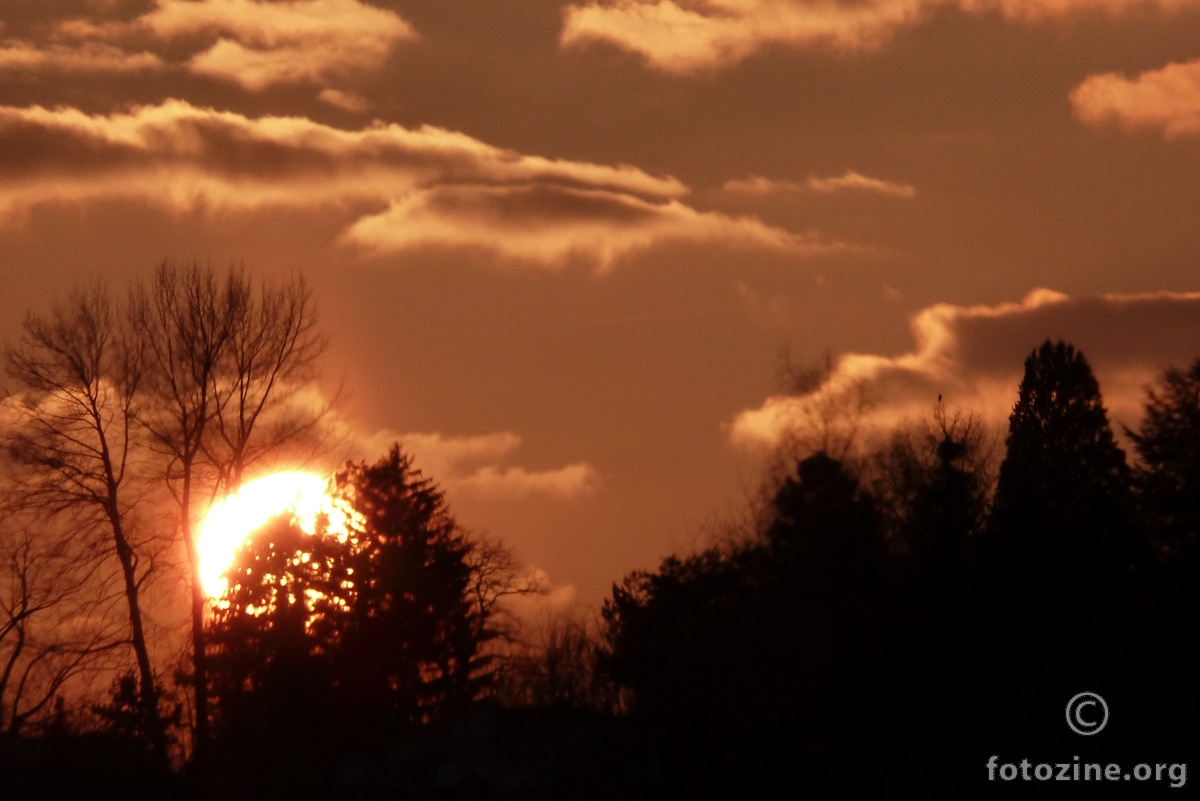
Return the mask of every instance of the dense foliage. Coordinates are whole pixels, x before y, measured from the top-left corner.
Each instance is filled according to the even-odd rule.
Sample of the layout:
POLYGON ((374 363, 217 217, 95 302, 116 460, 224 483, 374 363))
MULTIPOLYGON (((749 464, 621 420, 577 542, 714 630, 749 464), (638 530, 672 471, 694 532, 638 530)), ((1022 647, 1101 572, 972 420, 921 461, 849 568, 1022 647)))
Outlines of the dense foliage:
POLYGON ((377 464, 350 463, 332 479, 334 504, 309 534, 294 518, 282 515, 245 542, 228 572, 229 586, 210 622, 211 686, 216 712, 215 730, 221 761, 244 774, 261 773, 262 764, 287 764, 297 779, 330 766, 329 757, 457 709, 478 696, 488 678, 479 648, 489 634, 483 614, 473 602, 472 544, 448 513, 441 492, 411 464, 411 459, 395 447, 377 464))
POLYGON ((628 575, 605 604, 608 672, 633 698, 634 719, 659 744, 673 784, 687 790, 751 791, 782 787, 980 786, 987 756, 1075 754, 1106 758, 1180 760, 1197 707, 1194 678, 1200 655, 1196 635, 1195 499, 1200 497, 1200 365, 1187 375, 1171 370, 1149 396, 1147 421, 1134 440, 1144 461, 1135 481, 1110 428, 1097 384, 1083 355, 1065 343, 1046 343, 1029 355, 1012 417, 993 502, 988 504, 987 442, 972 419, 948 419, 939 406, 933 428, 921 437, 902 431, 860 473, 820 450, 802 459, 774 495, 769 527, 746 542, 664 560, 658 570, 628 575), (1104 737, 1085 742, 1062 725, 1063 708, 1072 694, 1099 691, 1122 718, 1104 737))

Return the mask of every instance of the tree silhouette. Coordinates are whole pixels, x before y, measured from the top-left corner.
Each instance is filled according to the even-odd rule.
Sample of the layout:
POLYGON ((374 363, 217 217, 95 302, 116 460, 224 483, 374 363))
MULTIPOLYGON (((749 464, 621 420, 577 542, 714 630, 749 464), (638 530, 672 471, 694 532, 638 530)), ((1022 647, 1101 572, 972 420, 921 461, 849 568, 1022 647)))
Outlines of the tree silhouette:
POLYGON ((206 599, 200 582, 196 534, 199 512, 218 495, 237 490, 245 468, 315 428, 324 410, 295 409, 290 395, 315 376, 316 363, 326 343, 315 331, 313 303, 300 278, 279 287, 253 282, 242 268, 218 273, 195 262, 183 266, 163 261, 149 283, 135 286, 129 305, 130 326, 145 358, 144 380, 150 397, 136 417, 159 455, 158 470, 177 507, 177 529, 188 560, 190 586, 193 693, 195 708, 193 762, 203 770, 208 742, 207 649, 204 636, 206 599))
POLYGON ((105 290, 100 287, 76 293, 46 316, 28 315, 20 343, 6 350, 7 372, 18 383, 21 401, 10 406, 14 418, 2 433, 7 454, 23 468, 15 485, 22 504, 32 512, 69 521, 79 532, 77 559, 91 563, 114 558, 119 568, 129 628, 129 640, 137 663, 144 728, 156 757, 166 763, 166 738, 158 712, 157 689, 144 625, 141 596, 152 565, 150 543, 136 531, 135 512, 141 493, 134 487, 139 462, 136 419, 145 397, 145 355, 141 343, 105 290))
MULTIPOLYGON (((62 693, 83 675, 101 669, 103 656, 128 647, 128 622, 122 624, 119 606, 114 616, 106 612, 118 597, 97 577, 104 574, 102 563, 77 547, 78 530, 68 526, 56 526, 7 508, 0 515, 0 736, 12 736, 47 723, 53 704, 62 704, 62 693)), ((135 713, 144 729, 148 722, 140 702, 136 677, 131 673, 135 713)))
MULTIPOLYGON (((1147 667, 1143 672, 1145 686, 1161 688, 1157 701, 1163 708, 1177 710, 1176 724, 1185 729, 1200 711, 1195 693, 1181 694, 1180 688, 1195 687, 1195 675, 1200 668, 1200 639, 1196 635, 1195 609, 1200 608, 1200 555, 1197 550, 1197 537, 1200 530, 1200 358, 1188 370, 1168 369, 1161 375, 1156 385, 1148 389, 1143 422, 1137 432, 1131 434, 1140 458, 1135 480, 1139 491, 1139 513, 1158 557, 1149 567, 1141 598, 1144 611, 1138 630, 1143 632, 1143 641, 1137 645, 1147 667)), ((1170 730, 1159 722, 1159 729, 1170 730)))
POLYGON ((344 729, 335 725, 333 658, 340 623, 336 621, 346 597, 336 576, 344 574, 346 545, 319 530, 311 536, 288 514, 272 520, 242 545, 228 574, 229 589, 215 610, 208 628, 208 643, 211 650, 210 688, 214 703, 214 756, 224 771, 243 786, 285 795, 323 777, 332 736, 344 736, 344 729))
POLYGON ((987 465, 991 450, 990 439, 977 416, 958 413, 949 415, 939 402, 930 421, 917 430, 907 427, 896 431, 885 447, 875 454, 871 462, 875 475, 871 486, 884 511, 890 547, 904 563, 907 579, 933 594, 945 591, 948 585, 963 580, 973 548, 986 523, 993 476, 987 465))
POLYGON ((355 679, 346 686, 359 704, 384 712, 391 722, 417 722, 474 697, 480 688, 478 648, 482 631, 472 599, 472 544, 447 510, 442 492, 395 446, 377 464, 351 463, 334 477, 335 492, 346 497, 356 514, 351 526, 356 547, 351 564, 355 598, 350 608, 350 624, 339 652, 355 679))
MULTIPOLYGON (((635 572, 615 587, 603 610, 608 648, 602 664, 618 685, 631 693, 633 713, 666 748, 665 756, 676 782, 691 790, 722 785, 731 790, 780 779, 799 751, 814 759, 852 753, 879 724, 864 725, 866 710, 878 705, 878 614, 886 570, 881 516, 874 501, 842 463, 820 452, 802 460, 776 493, 772 506, 774 520, 761 538, 727 548, 711 548, 689 557, 669 556, 655 572, 635 572)), ((823 768, 809 764, 809 781, 823 768)))
POLYGON ((858 478, 850 473, 841 462, 821 451, 798 463, 795 474, 784 481, 773 501, 774 521, 766 531, 766 544, 790 569, 802 573, 806 580, 822 585, 863 586, 878 578, 884 556, 882 520, 876 501, 860 485, 858 478))
POLYGON ((1130 472, 1121 449, 1115 443, 1097 383, 1085 358, 1068 343, 1047 341, 1027 358, 1018 398, 1012 414, 989 527, 980 551, 983 595, 978 622, 977 659, 982 671, 977 682, 994 689, 987 703, 998 729, 1018 739, 1029 718, 1072 685, 1125 687, 1140 649, 1138 632, 1146 622, 1138 602, 1144 543, 1134 525, 1130 472))
POLYGON ((1115 443, 1097 383, 1085 358, 1068 343, 1047 341, 1027 358, 1018 400, 1011 415, 1005 458, 1001 464, 991 523, 995 565, 1017 581, 1039 586, 1081 587, 1097 583, 1100 576, 1112 579, 1131 568, 1137 557, 1135 539, 1132 532, 1130 474, 1123 451, 1115 443))
POLYGON ((267 742, 277 764, 298 764, 302 776, 354 743, 368 743, 398 729, 432 719, 477 698, 488 679, 478 648, 488 626, 480 625, 478 597, 472 584, 474 545, 450 515, 440 492, 395 445, 377 464, 349 463, 331 479, 334 511, 319 517, 311 534, 288 516, 280 517, 244 542, 227 574, 229 584, 207 631, 212 648, 211 688, 216 708, 215 727, 221 759, 236 772, 256 770, 245 764, 247 744, 267 742))
POLYGON ((1167 369, 1156 385, 1148 390, 1143 421, 1138 431, 1131 434, 1142 463, 1137 473, 1137 481, 1142 494, 1142 514, 1149 522, 1161 556, 1166 559, 1194 566, 1197 558, 1197 537, 1200 530, 1200 358, 1187 370, 1167 369))

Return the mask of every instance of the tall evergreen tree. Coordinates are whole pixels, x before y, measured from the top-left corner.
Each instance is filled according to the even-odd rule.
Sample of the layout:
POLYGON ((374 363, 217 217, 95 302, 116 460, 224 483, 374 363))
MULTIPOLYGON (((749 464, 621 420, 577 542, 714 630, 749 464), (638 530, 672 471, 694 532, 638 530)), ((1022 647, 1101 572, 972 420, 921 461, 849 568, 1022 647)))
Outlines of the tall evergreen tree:
POLYGON ((1133 670, 1129 661, 1140 650, 1136 632, 1146 619, 1137 607, 1141 541, 1134 527, 1130 473, 1123 451, 1115 443, 1096 379, 1083 355, 1067 343, 1046 341, 1027 358, 1017 402, 1011 415, 1006 454, 1000 468, 992 515, 980 558, 984 581, 979 660, 985 670, 981 683, 995 688, 990 714, 1015 737, 1029 717, 1076 684, 1113 687, 1133 670))
POLYGON ((1026 359, 1019 397, 1011 415, 1006 454, 1000 469, 991 523, 991 554, 996 566, 1011 578, 1037 585, 1092 584, 1127 571, 1137 560, 1136 540, 1132 531, 1132 500, 1129 469, 1123 452, 1115 443, 1097 382, 1083 354, 1067 343, 1047 341, 1026 359))
POLYGON ((351 463, 334 478, 335 491, 346 497, 357 516, 351 525, 357 546, 351 563, 355 600, 351 607, 352 622, 340 649, 345 669, 356 676, 347 686, 364 702, 375 693, 375 702, 394 722, 417 722, 474 698, 486 678, 480 674, 484 661, 478 651, 484 628, 478 625, 477 609, 471 602, 473 545, 447 509, 442 492, 411 463, 411 458, 395 447, 377 464, 351 463))

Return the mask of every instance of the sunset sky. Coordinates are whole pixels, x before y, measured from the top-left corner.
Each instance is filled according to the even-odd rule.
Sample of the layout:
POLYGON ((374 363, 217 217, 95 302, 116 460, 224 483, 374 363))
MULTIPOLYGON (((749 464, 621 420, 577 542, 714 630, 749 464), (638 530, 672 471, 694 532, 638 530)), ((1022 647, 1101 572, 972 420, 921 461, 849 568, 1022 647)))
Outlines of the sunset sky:
POLYGON ((502 537, 567 596, 597 604, 622 575, 692 545, 754 489, 766 451, 793 422, 803 401, 779 395, 780 351, 802 365, 833 357, 832 389, 864 381, 880 425, 927 413, 938 395, 1002 423, 1013 403, 1023 358, 1046 337, 1071 339, 1093 363, 1114 419, 1135 426, 1143 385, 1165 366, 1189 364, 1200 348, 1200 0, 606 0, 573 4, 567 0, 292 0, 4 0, 0 5, 0 337, 13 338, 27 309, 42 310, 72 287, 105 276, 116 287, 165 259, 245 265, 263 277, 304 272, 331 340, 322 394, 346 387, 340 412, 357 433, 346 454, 375 460, 397 438, 444 487, 461 523, 502 537))

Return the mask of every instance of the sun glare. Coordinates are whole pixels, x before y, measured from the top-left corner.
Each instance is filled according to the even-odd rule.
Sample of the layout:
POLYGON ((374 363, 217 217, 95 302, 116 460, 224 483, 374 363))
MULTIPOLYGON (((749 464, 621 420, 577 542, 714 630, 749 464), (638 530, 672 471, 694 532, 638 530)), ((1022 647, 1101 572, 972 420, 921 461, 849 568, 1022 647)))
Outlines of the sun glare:
POLYGON ((235 552, 249 534, 259 528, 272 517, 289 510, 293 510, 302 529, 312 534, 317 515, 328 508, 325 479, 313 474, 301 472, 281 472, 248 482, 237 492, 215 502, 210 508, 199 529, 197 544, 200 561, 200 581, 206 596, 216 598, 224 593, 227 583, 222 574, 230 566, 235 552))

